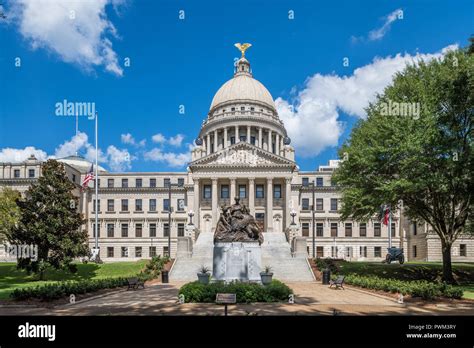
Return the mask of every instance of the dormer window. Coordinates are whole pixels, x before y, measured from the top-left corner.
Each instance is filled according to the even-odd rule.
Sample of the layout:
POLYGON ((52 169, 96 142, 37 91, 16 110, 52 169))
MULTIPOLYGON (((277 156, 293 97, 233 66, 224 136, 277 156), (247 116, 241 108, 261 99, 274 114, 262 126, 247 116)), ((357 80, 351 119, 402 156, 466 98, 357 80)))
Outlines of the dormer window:
POLYGON ((244 71, 244 66, 242 64, 241 69, 241 71, 244 71))
POLYGON ((231 111, 235 111, 235 107, 233 107, 232 106, 231 111))
POLYGON ((256 109, 253 107, 251 107, 250 110, 253 111, 256 109))
POLYGON ((241 111, 244 111, 245 109, 245 107, 241 107, 241 111))

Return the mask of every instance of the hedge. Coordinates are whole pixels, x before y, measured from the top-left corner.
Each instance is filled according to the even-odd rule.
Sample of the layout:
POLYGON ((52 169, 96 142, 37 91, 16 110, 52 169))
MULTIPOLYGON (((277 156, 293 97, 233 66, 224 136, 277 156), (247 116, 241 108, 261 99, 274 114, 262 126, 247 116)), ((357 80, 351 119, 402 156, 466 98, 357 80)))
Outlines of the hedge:
POLYGON ((271 284, 264 286, 259 284, 253 283, 234 282, 226 284, 222 282, 218 282, 207 284, 202 284, 197 281, 185 284, 180 289, 179 294, 184 296, 185 302, 211 303, 215 302, 217 293, 236 293, 237 303, 270 302, 275 302, 288 301, 289 295, 293 293, 289 287, 283 283, 277 280, 272 280, 271 284))
POLYGON ((461 289, 445 283, 435 283, 424 280, 412 281, 405 281, 394 279, 387 279, 374 276, 363 276, 350 274, 345 277, 345 283, 365 288, 395 293, 400 293, 404 295, 408 294, 414 297, 420 297, 427 300, 433 299, 437 297, 442 297, 460 299, 463 295, 463 290, 461 289))

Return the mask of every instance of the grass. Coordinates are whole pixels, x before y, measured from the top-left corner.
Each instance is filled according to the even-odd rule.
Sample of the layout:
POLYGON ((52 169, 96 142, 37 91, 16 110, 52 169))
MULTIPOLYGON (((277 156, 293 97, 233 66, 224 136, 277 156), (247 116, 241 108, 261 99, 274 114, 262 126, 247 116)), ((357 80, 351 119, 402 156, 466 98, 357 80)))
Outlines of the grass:
POLYGON ((74 274, 64 271, 52 270, 48 270, 45 276, 46 280, 42 281, 37 280, 37 276, 33 275, 28 275, 25 271, 16 269, 16 263, 0 263, 0 300, 4 300, 9 299, 10 293, 16 288, 20 288, 46 284, 66 280, 73 280, 77 281, 81 280, 120 277, 128 277, 136 274, 145 267, 146 259, 134 262, 122 262, 98 264, 90 263, 86 264, 78 263, 78 271, 74 274))
MULTIPOLYGON (((339 272, 346 274, 350 273, 360 275, 374 275, 383 278, 389 278, 410 281, 423 279, 430 281, 441 281, 442 273, 442 263, 438 262, 409 262, 402 265, 396 263, 388 264, 364 262, 344 262, 339 264, 339 272)), ((474 299, 474 263, 452 263, 454 277, 457 281, 464 292, 463 298, 468 299, 474 299)))

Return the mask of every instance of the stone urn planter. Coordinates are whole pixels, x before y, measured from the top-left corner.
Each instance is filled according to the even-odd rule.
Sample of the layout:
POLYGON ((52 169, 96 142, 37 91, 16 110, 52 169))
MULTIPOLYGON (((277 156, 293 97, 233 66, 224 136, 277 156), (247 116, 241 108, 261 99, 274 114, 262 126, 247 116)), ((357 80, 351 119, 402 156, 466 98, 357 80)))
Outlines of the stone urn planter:
POLYGON ((271 271, 271 267, 267 266, 265 266, 264 271, 260 272, 261 280, 263 285, 267 285, 271 284, 272 280, 273 274, 271 271))
POLYGON ((199 283, 206 285, 209 284, 210 278, 210 271, 208 267, 203 266, 197 274, 199 283))

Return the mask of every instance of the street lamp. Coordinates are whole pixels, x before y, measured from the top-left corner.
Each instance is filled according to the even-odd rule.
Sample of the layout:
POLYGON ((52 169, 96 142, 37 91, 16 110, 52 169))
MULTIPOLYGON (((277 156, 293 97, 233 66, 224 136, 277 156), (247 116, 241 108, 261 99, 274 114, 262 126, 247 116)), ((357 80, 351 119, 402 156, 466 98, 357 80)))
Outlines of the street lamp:
POLYGON ((193 225, 193 221, 192 219, 194 215, 193 209, 192 211, 191 209, 188 213, 188 215, 190 219, 189 225, 193 225))
POLYGON ((296 225, 295 221, 294 220, 294 219, 297 214, 297 213, 293 208, 290 213, 290 215, 292 218, 292 219, 291 225, 296 225))

